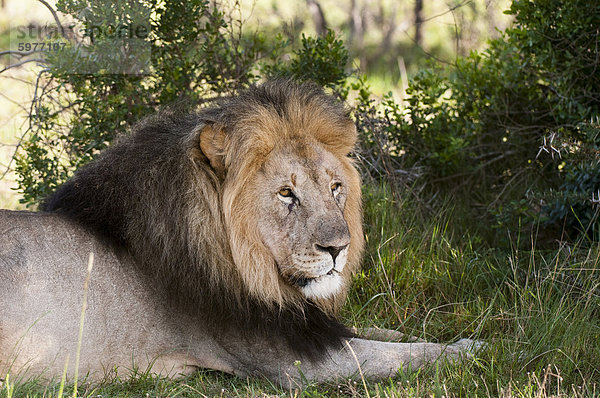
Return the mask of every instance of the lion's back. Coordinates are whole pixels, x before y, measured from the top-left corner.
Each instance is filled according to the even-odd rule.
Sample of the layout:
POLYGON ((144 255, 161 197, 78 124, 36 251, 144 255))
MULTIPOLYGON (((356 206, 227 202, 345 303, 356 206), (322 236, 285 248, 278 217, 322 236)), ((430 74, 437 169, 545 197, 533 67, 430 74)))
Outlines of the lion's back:
POLYGON ((110 245, 83 227, 59 215, 48 213, 17 212, 0 210, 0 375, 12 368, 11 375, 30 367, 29 373, 47 370, 52 374, 61 374, 68 352, 73 357, 77 343, 85 281, 87 276, 89 254, 94 253, 93 269, 90 273, 82 355, 82 367, 89 369, 101 368, 103 360, 111 360, 118 364, 131 365, 132 352, 152 352, 153 344, 168 342, 169 321, 155 292, 137 272, 129 255, 110 245), (110 347, 121 347, 117 355, 110 347))
POLYGON ((61 240, 70 240, 74 243, 83 243, 82 240, 86 240, 85 233, 82 228, 62 218, 52 214, 23 211, 0 210, 0 264, 4 267, 24 266, 30 262, 42 262, 46 259, 43 248, 47 241, 51 241, 56 245, 55 237, 61 237, 61 240))

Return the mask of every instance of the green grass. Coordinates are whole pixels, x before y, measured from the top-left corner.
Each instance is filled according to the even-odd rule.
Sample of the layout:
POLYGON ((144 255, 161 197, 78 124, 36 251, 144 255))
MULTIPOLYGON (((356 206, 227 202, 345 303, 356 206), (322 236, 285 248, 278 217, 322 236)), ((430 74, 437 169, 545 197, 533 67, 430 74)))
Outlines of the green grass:
MULTIPOLYGON (((474 244, 478 237, 456 235, 456 231, 475 230, 477 220, 464 220, 457 208, 439 211, 434 217, 418 217, 415 207, 408 202, 393 204, 392 195, 383 189, 366 193, 365 206, 368 246, 363 272, 358 276, 347 314, 360 314, 352 319, 356 322, 371 322, 433 341, 449 341, 458 337, 469 337, 485 340, 489 345, 479 358, 462 369, 445 368, 440 382, 451 395, 498 395, 510 389, 516 397, 559 390, 572 396, 572 384, 591 394, 595 391, 593 382, 600 379, 600 253, 597 243, 559 245, 553 250, 489 248, 474 244)), ((524 247, 518 240, 535 241, 535 237, 515 237, 512 247, 524 247)), ((432 383, 428 377, 423 377, 422 384, 432 383)))
MULTIPOLYGON (((348 325, 386 327, 437 342, 449 342, 466 337, 484 340, 488 346, 473 359, 460 363, 442 363, 414 372, 398 374, 396 378, 379 382, 366 381, 370 397, 477 396, 531 397, 569 396, 588 397, 600 395, 600 358, 600 251, 597 243, 575 244, 559 244, 552 250, 522 249, 522 242, 535 241, 535 237, 517 236, 512 239, 512 246, 505 249, 486 246, 475 236, 456 231, 476 230, 477 221, 465 218, 458 207, 441 209, 433 216, 423 215, 410 200, 397 201, 386 188, 367 188, 365 194, 365 218, 367 249, 362 272, 356 276, 354 286, 342 315, 348 325)), ((367 393, 361 379, 281 389, 259 379, 244 380, 215 371, 202 371, 182 380, 157 379, 141 372, 131 380, 113 380, 98 385, 80 384, 78 396, 210 396, 249 396, 365 397, 367 393)), ((59 384, 34 382, 11 384, 9 395, 6 385, 1 388, 0 397, 58 397, 59 384)), ((73 385, 66 385, 64 395, 70 395, 73 385)))

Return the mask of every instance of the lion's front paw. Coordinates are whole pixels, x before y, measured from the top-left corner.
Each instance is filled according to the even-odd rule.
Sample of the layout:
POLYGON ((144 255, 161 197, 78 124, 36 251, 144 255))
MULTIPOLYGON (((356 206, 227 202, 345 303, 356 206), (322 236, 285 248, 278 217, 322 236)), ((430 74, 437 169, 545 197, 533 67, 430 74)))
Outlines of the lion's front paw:
POLYGON ((463 338, 454 343, 448 346, 452 348, 458 353, 466 354, 469 357, 471 357, 482 349, 486 347, 487 344, 484 341, 465 338, 463 338))

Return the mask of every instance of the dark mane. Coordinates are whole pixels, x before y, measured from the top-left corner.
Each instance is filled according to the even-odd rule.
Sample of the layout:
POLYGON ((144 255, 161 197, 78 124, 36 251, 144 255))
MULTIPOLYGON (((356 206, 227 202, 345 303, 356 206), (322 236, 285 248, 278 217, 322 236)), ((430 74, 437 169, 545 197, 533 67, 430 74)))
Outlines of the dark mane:
POLYGON ((222 183, 200 150, 198 127, 206 123, 219 123, 233 130, 244 115, 257 107, 272 107, 280 117, 285 117, 289 99, 317 99, 333 117, 347 122, 347 111, 313 84, 298 85, 289 81, 280 81, 252 88, 211 108, 195 113, 165 110, 140 122, 129 135, 124 135, 94 161, 78 170, 73 177, 46 198, 41 207, 42 211, 57 212, 89 228, 112 244, 131 253, 139 269, 158 289, 175 311, 185 311, 199 319, 217 333, 241 330, 258 337, 283 338, 301 355, 316 358, 325 353, 325 348, 340 345, 343 337, 349 337, 353 334, 332 316, 323 311, 315 304, 306 300, 301 309, 270 306, 246 293, 243 283, 232 276, 233 283, 227 283, 219 274, 224 272, 216 267, 232 267, 233 260, 226 234, 219 236, 212 231, 225 230, 222 218, 209 203, 220 203, 222 183))

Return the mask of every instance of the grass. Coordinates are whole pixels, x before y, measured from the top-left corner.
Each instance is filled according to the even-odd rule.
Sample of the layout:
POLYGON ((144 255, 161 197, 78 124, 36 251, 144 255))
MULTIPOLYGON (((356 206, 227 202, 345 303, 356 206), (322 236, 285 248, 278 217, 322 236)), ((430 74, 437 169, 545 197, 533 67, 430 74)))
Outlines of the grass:
MULTIPOLYGON (((495 248, 474 244, 476 237, 455 235, 455 231, 474 229, 473 220, 465 220, 448 210, 429 218, 417 218, 410 203, 395 204, 401 211, 396 211, 390 194, 380 190, 366 194, 366 225, 378 227, 366 230, 369 240, 365 267, 357 282, 348 312, 361 311, 360 303, 383 291, 363 309, 367 320, 433 341, 447 341, 460 337, 479 338, 490 344, 478 359, 459 371, 448 368, 440 382, 451 395, 475 396, 500 395, 507 391, 516 396, 528 396, 529 392, 543 395, 558 388, 561 393, 573 395, 571 388, 593 395, 595 391, 594 380, 600 380, 600 254, 597 244, 557 244, 556 250, 519 249, 525 245, 516 243, 524 237, 512 237, 513 247, 495 248)), ((534 242, 536 237, 525 238, 534 242)), ((421 382, 429 382, 426 376, 421 382)))
MULTIPOLYGON (((114 379, 98 385, 80 382, 79 396, 232 396, 239 397, 272 396, 343 397, 500 396, 505 397, 598 396, 600 375, 600 251, 597 243, 560 244, 553 250, 521 249, 518 241, 534 241, 535 237, 512 237, 512 246, 504 248, 485 247, 475 236, 456 232, 474 226, 477 221, 461 218, 458 208, 446 207, 433 217, 420 215, 411 201, 396 201, 386 188, 367 188, 365 194, 365 218, 367 249, 362 272, 356 276, 354 287, 342 315, 348 325, 387 327, 432 341, 449 342, 465 337, 484 340, 488 345, 475 359, 459 363, 442 363, 412 372, 400 373, 393 379, 376 382, 361 379, 281 389, 259 379, 245 380, 207 369, 179 381, 155 378, 139 371, 133 379, 114 379)), ((57 397, 60 385, 36 380, 28 382, 12 382, 1 387, 0 397, 57 397)), ((65 395, 74 390, 72 384, 65 387, 65 395)))

